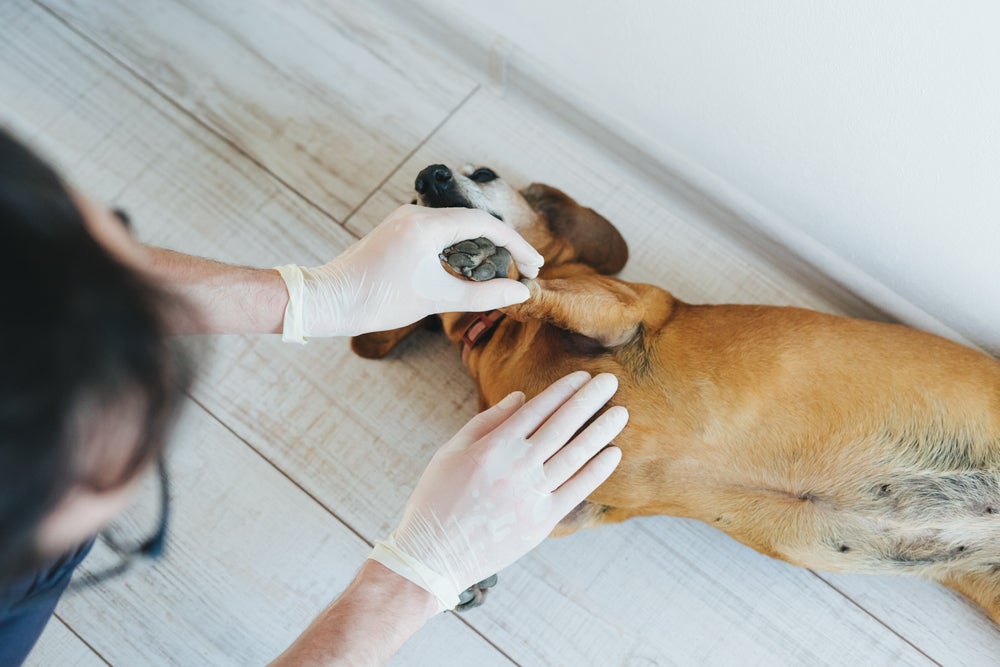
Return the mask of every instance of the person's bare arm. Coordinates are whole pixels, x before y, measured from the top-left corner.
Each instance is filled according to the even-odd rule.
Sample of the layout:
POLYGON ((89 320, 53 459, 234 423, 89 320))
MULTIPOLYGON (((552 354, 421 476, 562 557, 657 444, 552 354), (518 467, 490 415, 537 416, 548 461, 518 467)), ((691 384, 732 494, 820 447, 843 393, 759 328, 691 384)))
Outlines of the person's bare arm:
POLYGON ((272 667, 346 665, 383 665, 399 650, 405 641, 420 630, 429 618, 438 611, 438 601, 432 594, 377 562, 368 559, 361 568, 351 584, 338 599, 322 612, 288 649, 271 663, 272 667))
POLYGON ((281 333, 284 313, 288 300, 288 293, 283 280, 276 270, 241 267, 154 247, 147 247, 143 250, 148 263, 142 268, 160 285, 169 292, 180 296, 188 310, 171 314, 170 329, 173 334, 270 333, 281 333))
POLYGON ((478 312, 521 302, 529 296, 528 289, 516 281, 504 279, 476 282, 456 278, 441 267, 439 252, 465 235, 475 238, 488 234, 505 242, 513 256, 523 258, 518 268, 526 276, 536 275, 543 260, 516 232, 482 211, 466 209, 432 209, 407 205, 394 211, 378 227, 325 265, 310 268, 288 264, 275 270, 240 267, 157 248, 144 247, 143 269, 165 288, 180 295, 191 307, 191 316, 171 316, 172 333, 281 333, 286 341, 304 342, 307 337, 345 336, 391 329, 418 321, 428 314, 458 310, 478 312))
POLYGON ((222 333, 280 333, 289 296, 284 281, 276 270, 236 266, 139 243, 117 215, 80 191, 73 190, 71 194, 90 233, 110 254, 127 266, 145 276, 162 290, 180 297, 179 307, 166 312, 167 326, 172 334, 222 333))
POLYGON ((413 323, 432 313, 456 311, 479 312, 518 303, 529 297, 528 289, 516 281, 503 279, 477 283, 461 280, 444 270, 438 257, 441 250, 464 238, 487 237, 502 243, 517 263, 522 276, 535 277, 544 259, 511 228, 482 211, 467 209, 431 209, 406 205, 393 212, 374 230, 327 264, 311 268, 286 263, 273 270, 236 266, 138 243, 109 210, 80 192, 72 192, 88 230, 117 259, 144 274, 167 291, 177 294, 187 307, 168 313, 168 329, 175 334, 208 333, 282 333, 285 341, 305 343, 306 337, 344 336, 386 330, 413 323))

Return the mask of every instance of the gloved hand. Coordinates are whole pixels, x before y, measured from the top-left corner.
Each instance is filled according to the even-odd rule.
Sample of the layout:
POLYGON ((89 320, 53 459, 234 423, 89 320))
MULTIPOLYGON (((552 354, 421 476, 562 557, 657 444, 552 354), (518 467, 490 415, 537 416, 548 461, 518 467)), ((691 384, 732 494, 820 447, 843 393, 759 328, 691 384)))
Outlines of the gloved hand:
POLYGON ((327 264, 312 269, 291 265, 278 267, 289 293, 283 328, 283 340, 303 343, 305 337, 354 335, 403 327, 433 313, 450 312, 479 312, 523 302, 529 297, 528 289, 517 281, 501 279, 478 283, 454 277, 441 266, 439 255, 445 248, 463 240, 485 237, 509 251, 523 277, 534 278, 542 264, 543 258, 510 227, 483 211, 472 209, 440 209, 406 205, 393 212, 375 229, 327 264))
POLYGON ((400 524, 386 541, 377 543, 370 557, 436 595, 442 610, 457 606, 459 593, 517 560, 540 543, 563 518, 610 475, 621 459, 621 449, 605 446, 623 430, 629 415, 624 407, 613 406, 573 439, 574 434, 613 396, 619 384, 613 375, 603 374, 592 379, 583 371, 562 378, 526 404, 522 392, 516 392, 474 418, 434 455, 406 505, 400 524))

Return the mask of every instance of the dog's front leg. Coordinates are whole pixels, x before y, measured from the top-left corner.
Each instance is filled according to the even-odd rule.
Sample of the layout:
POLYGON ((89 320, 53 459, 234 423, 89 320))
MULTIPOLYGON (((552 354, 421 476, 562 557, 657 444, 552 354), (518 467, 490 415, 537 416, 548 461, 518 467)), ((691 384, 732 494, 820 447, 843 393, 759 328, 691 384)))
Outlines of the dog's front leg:
POLYGON ((569 278, 522 280, 532 293, 526 302, 502 309, 510 316, 521 321, 533 319, 542 320, 560 328, 575 332, 593 339, 608 348, 620 346, 632 340, 643 327, 659 327, 669 318, 675 303, 670 294, 659 288, 650 285, 626 283, 617 279, 596 274, 569 278))

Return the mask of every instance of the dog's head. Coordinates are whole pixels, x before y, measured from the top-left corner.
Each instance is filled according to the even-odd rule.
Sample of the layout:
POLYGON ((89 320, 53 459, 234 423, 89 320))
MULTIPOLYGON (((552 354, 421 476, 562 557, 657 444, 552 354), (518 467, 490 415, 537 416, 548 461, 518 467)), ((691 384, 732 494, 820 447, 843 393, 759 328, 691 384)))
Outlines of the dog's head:
POLYGON ((481 209, 509 225, 542 254, 548 268, 571 262, 583 262, 603 274, 616 273, 623 268, 628 256, 627 245, 618 230, 606 219, 591 209, 580 205, 566 194, 551 186, 535 183, 520 191, 502 179, 491 168, 467 166, 457 171, 441 164, 427 166, 418 175, 414 184, 419 204, 431 207, 460 207, 481 209))
MULTIPOLYGON (((614 274, 623 268, 628 256, 627 246, 621 235, 610 222, 592 210, 576 203, 572 198, 555 188, 542 184, 533 184, 522 190, 517 189, 502 179, 490 168, 468 166, 456 171, 439 163, 424 168, 417 177, 414 186, 418 197, 413 203, 431 207, 464 207, 484 210, 513 228, 546 259, 541 275, 557 267, 573 263, 586 265, 603 274, 614 274)), ((446 333, 455 340, 460 339, 469 314, 447 313, 410 326, 391 331, 363 334, 352 339, 352 349, 364 358, 380 358, 385 356, 404 338, 431 319, 443 323, 446 333)))

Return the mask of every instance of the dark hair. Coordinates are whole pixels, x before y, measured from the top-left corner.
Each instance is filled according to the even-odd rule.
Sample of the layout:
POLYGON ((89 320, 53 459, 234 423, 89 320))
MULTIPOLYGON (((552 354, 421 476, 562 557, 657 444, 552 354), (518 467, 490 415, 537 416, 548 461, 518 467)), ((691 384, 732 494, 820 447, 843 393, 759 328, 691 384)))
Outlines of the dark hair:
POLYGON ((0 128, 0 369, 0 581, 39 564, 36 542, 40 523, 74 486, 106 491, 128 481, 159 455, 188 379, 187 365, 167 338, 164 317, 171 300, 140 275, 113 257, 88 232, 81 214, 61 179, 48 165, 0 128), (125 420, 136 419, 137 438, 94 438, 93 422, 115 414, 125 420))

